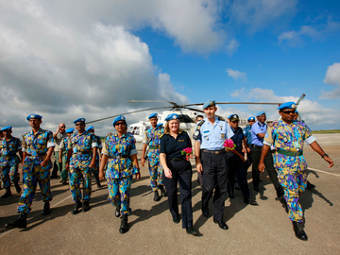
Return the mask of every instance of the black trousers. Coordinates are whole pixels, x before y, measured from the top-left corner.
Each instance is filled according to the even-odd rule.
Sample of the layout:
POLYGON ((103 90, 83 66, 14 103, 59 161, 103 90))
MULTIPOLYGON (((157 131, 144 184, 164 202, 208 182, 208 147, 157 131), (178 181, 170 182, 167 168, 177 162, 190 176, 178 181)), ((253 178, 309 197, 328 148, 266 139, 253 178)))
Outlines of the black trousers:
POLYGON ((192 197, 191 191, 192 187, 192 169, 191 165, 188 161, 183 159, 178 161, 174 160, 169 160, 167 163, 172 173, 172 178, 170 179, 165 177, 164 182, 168 197, 169 209, 173 217, 177 217, 179 215, 177 193, 177 184, 179 181, 180 193, 180 198, 182 213, 182 228, 193 227, 192 197))
POLYGON ((222 221, 224 212, 224 203, 227 196, 227 174, 228 170, 226 157, 225 153, 215 154, 208 152, 201 151, 201 160, 203 167, 203 174, 202 197, 202 209, 206 210, 208 209, 209 201, 214 191, 213 202, 213 211, 214 219, 218 221, 222 221))
POLYGON ((247 180, 247 167, 246 163, 241 160, 238 156, 234 155, 228 157, 228 164, 229 168, 228 177, 228 191, 229 195, 234 193, 235 178, 235 176, 240 187, 244 200, 245 201, 249 201, 250 197, 250 193, 247 180))
MULTIPOLYGON (((273 184, 277 194, 277 198, 283 196, 284 192, 279 182, 277 177, 277 173, 274 167, 272 153, 268 152, 264 160, 265 168, 273 184)), ((263 147, 256 146, 252 146, 252 152, 251 154, 253 163, 252 168, 252 174, 253 184, 255 189, 259 189, 260 173, 258 170, 258 166, 260 159, 262 148, 263 147)))

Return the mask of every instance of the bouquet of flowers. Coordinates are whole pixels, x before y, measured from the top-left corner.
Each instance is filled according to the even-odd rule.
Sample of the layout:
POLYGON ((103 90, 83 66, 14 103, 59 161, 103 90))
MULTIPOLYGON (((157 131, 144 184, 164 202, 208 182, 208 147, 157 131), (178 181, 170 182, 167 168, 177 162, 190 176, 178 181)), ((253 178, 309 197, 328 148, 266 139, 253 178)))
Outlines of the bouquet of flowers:
POLYGON ((189 161, 190 158, 192 153, 192 148, 190 147, 188 147, 186 148, 181 151, 181 155, 184 155, 185 156, 187 161, 189 161))
POLYGON ((226 139, 223 145, 224 146, 226 151, 231 151, 235 149, 236 147, 236 146, 233 141, 232 139, 226 139))

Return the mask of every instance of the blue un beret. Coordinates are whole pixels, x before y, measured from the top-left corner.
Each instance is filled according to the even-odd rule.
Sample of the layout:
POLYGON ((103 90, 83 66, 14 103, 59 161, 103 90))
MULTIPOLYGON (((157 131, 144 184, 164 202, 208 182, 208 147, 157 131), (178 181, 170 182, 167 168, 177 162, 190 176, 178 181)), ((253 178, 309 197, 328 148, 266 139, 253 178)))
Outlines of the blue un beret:
POLYGON ((74 132, 74 128, 69 128, 64 131, 67 133, 73 133, 74 132))
POLYGON ((11 130, 12 128, 12 126, 7 126, 0 129, 1 133, 3 131, 11 130))
POLYGON ((94 130, 94 128, 91 124, 91 126, 87 127, 86 131, 94 130))
POLYGON ((121 115, 118 116, 114 119, 112 123, 113 125, 114 127, 115 125, 118 121, 124 121, 126 124, 126 120, 125 116, 121 115))
POLYGON ((203 104, 203 109, 205 109, 211 106, 215 106, 216 104, 216 102, 211 100, 208 101, 203 104))
POLYGON ((290 109, 296 109, 296 107, 297 107, 295 102, 288 102, 281 104, 278 108, 278 110, 287 109, 285 108, 290 109))
POLYGON ((168 115, 165 119, 167 121, 174 120, 175 119, 179 119, 179 115, 175 113, 172 113, 168 115))
POLYGON ((41 121, 42 117, 42 116, 38 114, 29 114, 26 118, 27 120, 34 119, 40 119, 41 121))
POLYGON ((257 117, 263 114, 265 114, 265 112, 263 111, 261 111, 257 113, 256 116, 257 117))
POLYGON ((77 118, 79 119, 74 120, 74 124, 76 124, 78 122, 84 122, 85 124, 86 120, 85 118, 77 118))
POLYGON ((151 113, 148 117, 148 119, 155 118, 159 117, 158 116, 158 114, 156 113, 151 113))
POLYGON ((248 123, 250 121, 255 121, 255 117, 254 116, 250 116, 248 119, 248 123))

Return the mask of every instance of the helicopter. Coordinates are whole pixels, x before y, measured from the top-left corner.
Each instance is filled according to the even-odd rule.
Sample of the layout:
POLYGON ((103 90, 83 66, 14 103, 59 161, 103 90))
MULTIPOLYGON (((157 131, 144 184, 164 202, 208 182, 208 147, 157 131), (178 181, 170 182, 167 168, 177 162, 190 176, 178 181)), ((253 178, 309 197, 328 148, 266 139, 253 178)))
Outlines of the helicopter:
MULTIPOLYGON (((164 124, 166 116, 171 113, 177 113, 179 116, 180 124, 180 128, 188 132, 191 134, 196 124, 194 120, 198 114, 204 115, 204 111, 195 107, 201 106, 205 103, 183 104, 177 104, 176 102, 163 100, 128 100, 129 103, 155 103, 168 104, 165 106, 153 107, 140 109, 110 116, 90 121, 85 124, 90 124, 114 118, 120 115, 126 115, 139 113, 144 112, 158 111, 162 111, 158 116, 159 122, 164 124)), ((134 136, 137 142, 142 142, 145 130, 150 127, 148 120, 141 120, 137 122, 130 124, 128 128, 128 132, 131 132, 134 136)), ((216 105, 274 105, 278 106, 284 102, 215 102, 216 105)), ((300 103, 306 95, 303 93, 299 98, 296 103, 297 106, 300 103)), ((224 120, 223 116, 216 115, 217 117, 224 120)), ((242 121, 245 123, 247 121, 242 121)))

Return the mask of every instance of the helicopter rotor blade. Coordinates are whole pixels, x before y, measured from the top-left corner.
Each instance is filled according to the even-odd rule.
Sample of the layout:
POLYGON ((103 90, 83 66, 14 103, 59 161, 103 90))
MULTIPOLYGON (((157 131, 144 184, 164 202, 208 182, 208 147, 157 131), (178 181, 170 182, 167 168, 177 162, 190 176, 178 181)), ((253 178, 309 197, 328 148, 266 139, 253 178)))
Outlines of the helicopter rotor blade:
POLYGON ((129 112, 122 113, 106 117, 90 121, 86 122, 86 124, 94 123, 97 122, 102 121, 116 117, 120 115, 126 115, 130 114, 137 113, 145 111, 148 111, 161 109, 165 109, 172 108, 168 106, 166 107, 160 107, 144 108, 142 109, 129 112))

